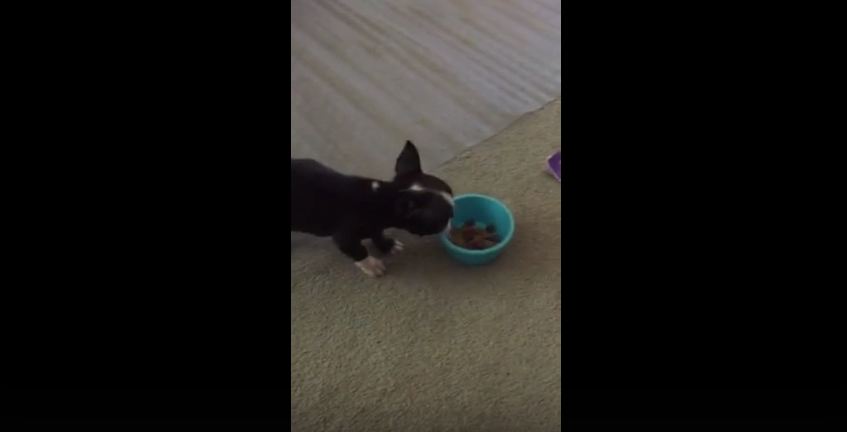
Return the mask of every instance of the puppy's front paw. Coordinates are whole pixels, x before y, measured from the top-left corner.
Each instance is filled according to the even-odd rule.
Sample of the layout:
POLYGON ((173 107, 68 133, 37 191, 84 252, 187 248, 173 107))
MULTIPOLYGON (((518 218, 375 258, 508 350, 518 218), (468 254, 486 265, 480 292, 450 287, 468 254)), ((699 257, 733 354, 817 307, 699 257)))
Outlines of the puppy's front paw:
POLYGON ((381 254, 395 254, 403 250, 404 246, 400 241, 389 237, 378 236, 372 239, 373 243, 381 254))
POLYGON ((355 262, 356 266, 369 276, 374 277, 378 277, 384 275, 386 270, 385 266, 382 261, 372 256, 368 256, 368 257, 361 261, 355 262))

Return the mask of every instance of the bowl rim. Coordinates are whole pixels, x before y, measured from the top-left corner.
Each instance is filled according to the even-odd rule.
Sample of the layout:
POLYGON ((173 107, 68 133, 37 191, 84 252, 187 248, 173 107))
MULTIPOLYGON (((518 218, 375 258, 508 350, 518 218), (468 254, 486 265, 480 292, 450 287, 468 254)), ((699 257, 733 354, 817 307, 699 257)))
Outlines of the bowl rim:
POLYGON ((466 249, 452 243, 449 239, 449 228, 440 235, 441 242, 446 248, 461 252, 463 254, 481 256, 499 252, 509 243, 514 235, 515 229, 515 222, 514 217, 510 209, 501 201, 493 197, 486 195, 473 193, 459 195, 454 197, 454 203, 465 198, 479 198, 493 202, 502 208, 508 216, 509 222, 509 234, 496 245, 489 248, 480 250, 474 249, 466 249))

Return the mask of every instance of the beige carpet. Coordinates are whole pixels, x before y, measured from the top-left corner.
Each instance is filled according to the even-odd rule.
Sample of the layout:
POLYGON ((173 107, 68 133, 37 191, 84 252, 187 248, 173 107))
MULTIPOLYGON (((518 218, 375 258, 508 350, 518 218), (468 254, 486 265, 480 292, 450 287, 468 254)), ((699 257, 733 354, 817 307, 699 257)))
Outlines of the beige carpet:
POLYGON ((393 431, 557 431, 561 429, 560 357, 561 267, 561 185, 543 171, 544 159, 560 146, 560 105, 558 101, 522 118, 496 136, 472 148, 435 171, 460 192, 480 192, 501 198, 512 210, 517 221, 515 239, 495 264, 480 268, 466 268, 452 262, 434 238, 422 239, 399 233, 407 248, 401 255, 388 259, 389 275, 379 279, 368 279, 326 241, 292 236, 291 430, 301 432, 352 431, 370 432, 393 431))

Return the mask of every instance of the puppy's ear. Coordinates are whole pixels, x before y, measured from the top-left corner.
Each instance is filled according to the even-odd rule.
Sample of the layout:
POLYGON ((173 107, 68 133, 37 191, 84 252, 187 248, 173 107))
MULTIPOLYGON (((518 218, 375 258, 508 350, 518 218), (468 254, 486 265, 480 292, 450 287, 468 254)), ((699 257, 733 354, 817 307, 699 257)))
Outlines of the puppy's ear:
POLYGON ((415 146, 411 141, 407 141, 396 162, 395 171, 396 176, 400 176, 418 174, 422 173, 420 158, 418 151, 415 146))

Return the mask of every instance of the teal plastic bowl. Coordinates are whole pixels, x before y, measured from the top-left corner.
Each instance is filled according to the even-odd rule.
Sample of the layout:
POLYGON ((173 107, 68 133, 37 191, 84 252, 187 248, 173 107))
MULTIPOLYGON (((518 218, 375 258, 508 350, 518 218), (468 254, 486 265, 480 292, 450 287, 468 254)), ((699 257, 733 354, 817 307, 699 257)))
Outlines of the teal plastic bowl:
POLYGON ((479 224, 494 224, 497 233, 502 240, 493 247, 482 250, 465 249, 451 242, 449 238, 449 231, 441 234, 440 239, 442 244, 450 256, 462 264, 475 266, 489 263, 497 258, 511 241, 515 230, 515 224, 513 216, 509 209, 501 201, 488 196, 477 194, 467 194, 454 197, 454 217, 451 222, 451 226, 455 227, 462 226, 468 219, 472 219, 479 224))

